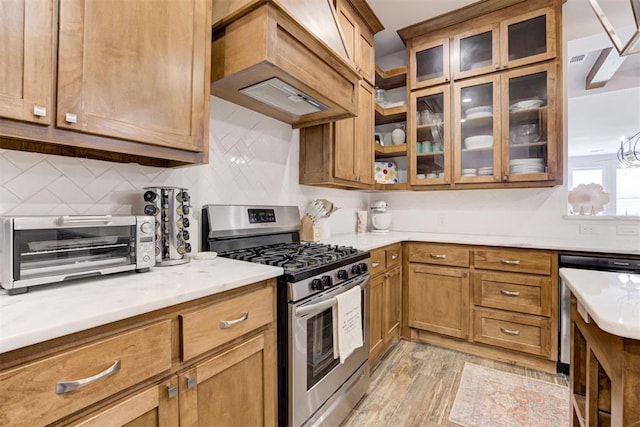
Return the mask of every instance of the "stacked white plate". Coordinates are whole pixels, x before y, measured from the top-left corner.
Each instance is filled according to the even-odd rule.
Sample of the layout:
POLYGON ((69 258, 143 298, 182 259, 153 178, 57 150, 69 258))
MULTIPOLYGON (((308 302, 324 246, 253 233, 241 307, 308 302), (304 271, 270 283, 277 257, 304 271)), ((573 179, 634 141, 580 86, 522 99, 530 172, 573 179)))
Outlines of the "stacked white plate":
POLYGON ((513 159, 509 162, 511 174, 522 174, 541 173, 545 173, 545 163, 544 159, 540 158, 525 158, 521 159, 513 159))
POLYGON ((462 169, 462 176, 477 176, 477 174, 478 170, 474 168, 465 168, 467 169, 462 169))
POLYGON ((510 106, 509 110, 513 112, 517 111, 521 111, 539 108, 543 104, 542 100, 535 98, 527 99, 516 102, 510 106))
POLYGON ((483 106, 473 107, 465 110, 465 119, 471 119, 483 117, 492 117, 492 105, 487 105, 483 106))
POLYGON ((478 168, 478 175, 481 176, 489 176, 493 175, 493 167, 489 166, 487 167, 482 167, 478 168))
POLYGON ((493 135, 474 135, 476 136, 471 136, 464 139, 465 148, 470 149, 476 149, 489 148, 493 146, 493 135))

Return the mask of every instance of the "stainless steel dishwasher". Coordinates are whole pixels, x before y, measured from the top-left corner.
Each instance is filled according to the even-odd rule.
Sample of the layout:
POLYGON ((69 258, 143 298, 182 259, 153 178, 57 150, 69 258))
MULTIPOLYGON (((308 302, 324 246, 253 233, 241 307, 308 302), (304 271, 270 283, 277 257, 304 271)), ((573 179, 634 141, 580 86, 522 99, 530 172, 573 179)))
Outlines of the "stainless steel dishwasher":
MULTIPOLYGON (((583 254, 560 254, 559 259, 559 268, 572 268, 612 272, 631 273, 640 274, 640 258, 633 258, 623 255, 619 258, 614 256, 583 254)), ((570 291, 560 277, 560 283, 559 290, 560 294, 559 301, 559 349, 557 371, 568 375, 569 371, 570 353, 570 291)))

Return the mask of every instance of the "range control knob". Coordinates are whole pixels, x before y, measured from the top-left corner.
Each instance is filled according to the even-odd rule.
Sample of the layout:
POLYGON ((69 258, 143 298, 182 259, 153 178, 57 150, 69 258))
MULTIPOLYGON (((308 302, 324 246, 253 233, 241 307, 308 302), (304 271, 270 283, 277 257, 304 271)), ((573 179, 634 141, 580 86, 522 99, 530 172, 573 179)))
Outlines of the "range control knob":
POLYGON ((368 267, 366 263, 361 263, 360 265, 359 263, 361 273, 366 273, 368 271, 368 267))
POLYGON ((311 289, 316 290, 324 290, 324 288, 323 281, 317 278, 311 281, 311 289))
POLYGON ((341 280, 347 280, 348 278, 348 273, 346 270, 342 269, 337 272, 337 278, 341 280))
POLYGON ((361 274, 361 266, 357 264, 355 265, 353 265, 351 269, 352 274, 358 275, 361 274))
POLYGON ((321 279, 322 281, 323 287, 327 288, 333 285, 333 281, 331 276, 327 275, 323 275, 321 279))
POLYGON ((140 226, 141 231, 145 234, 152 234, 154 229, 151 223, 147 222, 143 222, 140 226))

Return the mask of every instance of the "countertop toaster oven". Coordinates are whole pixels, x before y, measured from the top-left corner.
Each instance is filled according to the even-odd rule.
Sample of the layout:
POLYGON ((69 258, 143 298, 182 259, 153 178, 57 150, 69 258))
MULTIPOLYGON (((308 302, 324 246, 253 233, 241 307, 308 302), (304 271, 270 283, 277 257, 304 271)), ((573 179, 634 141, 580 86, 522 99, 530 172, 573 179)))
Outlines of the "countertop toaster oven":
POLYGON ((70 216, 44 216, 4 217, 0 218, 0 286, 5 289, 9 295, 27 292, 30 287, 76 279, 127 271, 148 271, 155 263, 155 226, 153 216, 72 215, 70 216))

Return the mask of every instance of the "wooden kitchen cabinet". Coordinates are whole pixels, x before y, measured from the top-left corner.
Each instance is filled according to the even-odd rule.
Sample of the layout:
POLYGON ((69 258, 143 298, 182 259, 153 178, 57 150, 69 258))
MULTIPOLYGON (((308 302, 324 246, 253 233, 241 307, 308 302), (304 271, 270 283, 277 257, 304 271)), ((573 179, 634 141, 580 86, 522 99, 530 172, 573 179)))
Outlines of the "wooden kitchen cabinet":
POLYGON ((408 110, 408 134, 410 138, 408 149, 410 189, 425 190, 555 186, 562 183, 562 132, 561 41, 558 37, 561 25, 561 2, 557 0, 530 2, 504 0, 474 5, 414 25, 398 31, 407 44, 409 96, 413 103, 408 110), (442 153, 433 153, 434 142, 440 142, 444 149, 442 153), (433 115, 443 124, 433 127, 433 115), (422 114, 425 108, 429 112, 426 124, 422 114), (450 110, 452 116, 447 124, 446 116, 450 110), (428 142, 426 150, 418 143, 428 142), (451 95, 444 94, 445 88, 451 95))
POLYGON ((6 353, 0 354, 0 389, 13 391, 0 401, 0 425, 68 425, 89 426, 114 425, 140 426, 215 425, 276 425, 276 398, 275 278, 240 288, 170 307, 6 353), (57 384, 94 376, 100 372, 106 375, 72 391, 69 385, 57 384), (244 319, 226 326, 222 324, 239 319, 244 319))
POLYGON ((0 35, 10 41, 0 54, 8 59, 0 69, 0 77, 10 73, 10 78, 1 78, 12 90, 5 90, 0 82, 0 141, 3 148, 163 166, 208 162, 209 97, 211 33, 211 0, 136 2, 103 0, 11 1, 0 6, 4 24, 0 35), (48 125, 35 127, 31 122, 48 125), (2 117, 24 121, 6 120, 2 117))
POLYGON ((613 335, 599 328, 592 318, 587 323, 578 311, 576 298, 572 295, 571 300, 571 352, 570 367, 571 425, 575 427, 598 426, 631 426, 640 424, 640 407, 638 403, 638 389, 640 385, 640 341, 613 335))
MULTIPOLYGON (((374 33, 382 29, 381 23, 377 22, 366 21, 352 5, 349 0, 336 0, 335 3, 338 20, 345 40, 347 51, 352 63, 362 78, 364 79, 371 85, 375 85, 375 58, 373 37, 374 33), (369 28, 372 23, 374 28, 369 28)), ((366 3, 362 4, 368 8, 366 3)), ((369 9, 368 13, 373 13, 369 9)))
POLYGON ((275 342, 272 332, 264 332, 234 347, 199 364, 194 368, 180 375, 180 426, 211 426, 215 425, 230 426, 273 426, 276 422, 276 413, 275 342))
POLYGON ((373 131, 374 121, 374 101, 373 88, 362 79, 359 84, 358 109, 359 113, 356 118, 341 120, 327 124, 300 129, 300 165, 299 180, 300 184, 344 188, 357 188, 364 189, 372 187, 374 175, 373 171, 374 161, 373 131))
POLYGON ((47 125, 51 123, 53 55, 53 25, 54 17, 53 0, 13 0, 0 3, 0 73, 0 117, 47 125))
POLYGON ((370 362, 373 366, 390 346, 398 342, 400 337, 400 330, 402 306, 401 254, 400 244, 395 244, 371 251, 370 311, 370 362))

